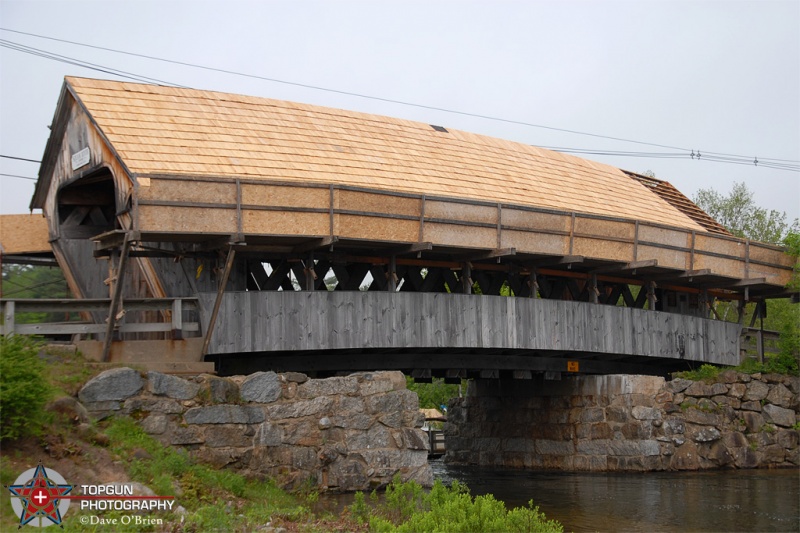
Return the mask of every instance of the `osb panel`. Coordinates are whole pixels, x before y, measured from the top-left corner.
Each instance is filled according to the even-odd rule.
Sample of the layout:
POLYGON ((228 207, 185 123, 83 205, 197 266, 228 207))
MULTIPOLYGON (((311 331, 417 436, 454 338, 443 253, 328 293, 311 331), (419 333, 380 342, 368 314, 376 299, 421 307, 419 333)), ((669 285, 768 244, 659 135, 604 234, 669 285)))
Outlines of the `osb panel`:
POLYGON ((599 239, 581 238, 574 238, 572 254, 581 256, 628 262, 632 260, 633 254, 633 243, 624 243, 599 239))
POLYGON ((701 230, 700 226, 646 187, 614 167, 518 143, 452 130, 446 133, 434 131, 428 124, 334 109, 238 95, 128 83, 70 78, 66 79, 133 172, 145 174, 162 172, 343 184, 421 194, 438 195, 639 219, 701 230))
POLYGON ((535 230, 545 230, 569 232, 571 223, 571 215, 561 215, 546 213, 533 212, 507 208, 504 207, 502 211, 502 222, 504 226, 510 226, 535 230))
POLYGON ((624 238, 632 241, 635 234, 635 225, 630 222, 620 222, 576 217, 575 224, 575 233, 595 236, 624 238))
POLYGON ((236 210, 232 209, 201 208, 191 207, 157 206, 143 206, 139 205, 139 229, 144 232, 151 231, 185 233, 233 233, 237 232, 236 210))
POLYGON ((502 230, 501 248, 516 248, 518 253, 529 253, 553 255, 567 255, 569 251, 569 237, 565 236, 548 234, 541 234, 512 230, 502 230))
POLYGON ((497 224, 497 206, 482 206, 448 202, 426 200, 425 205, 425 217, 430 218, 497 224))
POLYGON ((749 278, 759 278, 761 277, 766 278, 766 283, 778 285, 786 285, 790 280, 792 275, 791 271, 760 265, 756 265, 750 264, 749 278))
POLYGON ((330 218, 328 214, 316 213, 304 213, 280 211, 269 211, 243 210, 243 233, 248 234, 279 235, 297 235, 318 236, 329 235, 330 218))
POLYGON ((19 215, 0 215, 0 253, 7 254, 49 253, 52 251, 49 241, 48 227, 47 220, 40 214, 23 214, 19 215))
POLYGON ((421 199, 396 196, 392 196, 345 190, 340 190, 339 195, 338 208, 346 210, 381 213, 404 215, 418 217, 420 216, 421 199))
POLYGON ((637 251, 637 261, 657 260, 660 267, 674 268, 683 270, 687 270, 691 269, 691 256, 690 252, 686 252, 659 247, 655 247, 639 245, 637 251))
POLYGON ((480 248, 495 249, 497 246, 497 233, 495 229, 426 222, 424 226, 424 234, 422 240, 431 242, 435 245, 454 246, 460 246, 474 248, 480 248))
POLYGON ((234 183, 202 181, 150 179, 150 186, 139 186, 139 199, 144 200, 156 200, 198 203, 236 204, 236 187, 234 183))
POLYGON ((407 242, 416 242, 419 234, 419 222, 408 220, 391 220, 372 217, 349 215, 339 215, 338 230, 338 236, 345 238, 407 242))
POLYGON ((714 274, 736 278, 744 278, 745 274, 745 266, 744 262, 734 259, 725 259, 717 257, 701 255, 696 253, 694 260, 694 269, 710 269, 714 274))
POLYGON ((682 231, 659 228, 646 225, 640 223, 639 232, 639 241, 650 242, 691 249, 691 233, 682 231))
POLYGON ((709 235, 697 235, 695 242, 695 249, 735 257, 745 258, 746 254, 746 248, 744 240, 735 241, 713 237, 709 235))
POLYGON ((750 243, 750 260, 763 262, 791 267, 793 263, 792 257, 781 251, 757 245, 758 244, 750 243))
POLYGON ((242 184, 242 204, 251 205, 296 207, 330 209, 330 191, 326 188, 294 187, 267 185, 242 184))

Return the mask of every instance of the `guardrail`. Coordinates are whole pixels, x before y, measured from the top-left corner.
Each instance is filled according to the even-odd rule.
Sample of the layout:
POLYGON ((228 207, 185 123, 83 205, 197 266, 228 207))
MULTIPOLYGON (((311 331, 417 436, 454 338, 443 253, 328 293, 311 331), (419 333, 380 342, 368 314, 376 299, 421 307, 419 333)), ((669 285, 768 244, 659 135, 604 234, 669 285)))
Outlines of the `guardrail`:
POLYGON ((769 330, 763 330, 759 328, 749 327, 742 328, 740 349, 746 356, 756 358, 763 363, 765 353, 772 354, 780 352, 777 345, 780 338, 780 332, 769 330))
MULTIPOLYGON (((23 335, 57 335, 82 334, 87 335, 106 334, 107 322, 76 322, 17 323, 17 314, 32 312, 65 313, 101 313, 107 316, 111 303, 111 299, 0 299, 0 304, 3 310, 3 323, 0 329, 2 335, 18 334, 23 335)), ((182 338, 183 333, 200 332, 200 323, 195 321, 183 322, 184 311, 199 311, 198 298, 152 298, 148 299, 125 299, 118 320, 114 328, 115 333, 172 333, 172 338, 182 338), (127 323, 123 319, 125 314, 136 311, 156 311, 160 320, 139 321, 127 323)))

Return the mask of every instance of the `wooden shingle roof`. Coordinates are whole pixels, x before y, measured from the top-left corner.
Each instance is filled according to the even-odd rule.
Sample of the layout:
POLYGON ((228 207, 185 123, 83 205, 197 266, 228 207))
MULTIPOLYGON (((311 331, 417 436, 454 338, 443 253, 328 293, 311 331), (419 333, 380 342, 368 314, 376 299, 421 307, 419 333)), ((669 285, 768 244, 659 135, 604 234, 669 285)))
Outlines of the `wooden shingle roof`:
POLYGON ((133 175, 169 174, 214 176, 358 186, 402 192, 464 198, 642 220, 701 231, 707 230, 650 188, 615 167, 510 141, 449 129, 440 132, 425 123, 269 99, 207 91, 69 77, 65 80, 133 175))

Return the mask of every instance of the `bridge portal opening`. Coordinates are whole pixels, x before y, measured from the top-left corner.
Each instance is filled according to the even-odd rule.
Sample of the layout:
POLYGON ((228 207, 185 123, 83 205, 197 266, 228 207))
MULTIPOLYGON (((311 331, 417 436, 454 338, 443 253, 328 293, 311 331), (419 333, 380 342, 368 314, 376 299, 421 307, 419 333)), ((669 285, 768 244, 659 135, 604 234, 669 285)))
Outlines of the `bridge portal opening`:
POLYGON ((82 178, 63 187, 58 193, 58 216, 60 237, 68 239, 87 239, 104 232, 117 229, 116 214, 115 188, 112 174, 109 170, 104 168, 96 173, 82 178))

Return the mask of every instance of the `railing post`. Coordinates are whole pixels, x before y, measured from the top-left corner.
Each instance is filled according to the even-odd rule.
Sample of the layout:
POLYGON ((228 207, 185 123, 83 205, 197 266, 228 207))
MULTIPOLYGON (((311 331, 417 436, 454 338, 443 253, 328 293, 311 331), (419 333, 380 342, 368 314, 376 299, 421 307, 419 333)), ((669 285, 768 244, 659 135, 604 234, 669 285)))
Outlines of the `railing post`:
POLYGON ((183 324, 182 323, 182 301, 179 297, 172 301, 172 338, 175 340, 179 340, 183 338, 182 333, 183 324))
POLYGON ((4 307, 4 318, 3 335, 10 336, 14 334, 15 324, 15 301, 7 301, 4 307))

